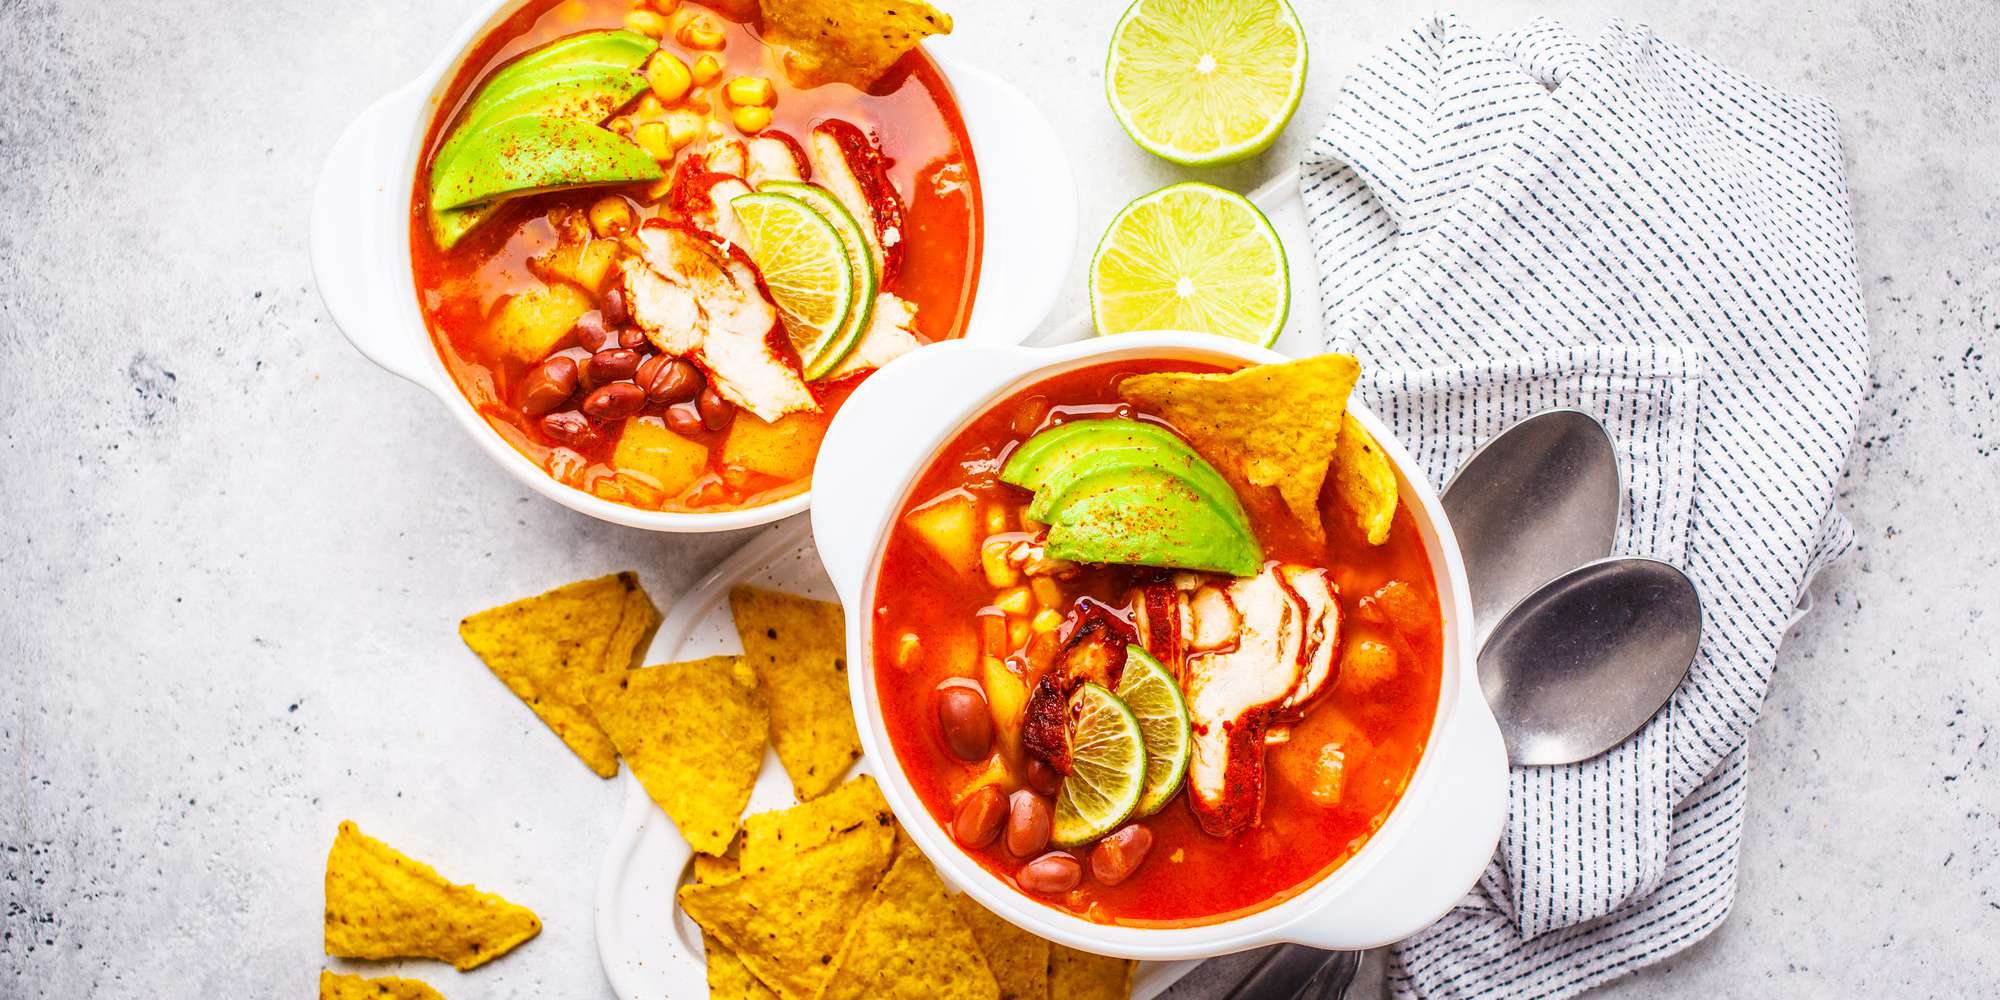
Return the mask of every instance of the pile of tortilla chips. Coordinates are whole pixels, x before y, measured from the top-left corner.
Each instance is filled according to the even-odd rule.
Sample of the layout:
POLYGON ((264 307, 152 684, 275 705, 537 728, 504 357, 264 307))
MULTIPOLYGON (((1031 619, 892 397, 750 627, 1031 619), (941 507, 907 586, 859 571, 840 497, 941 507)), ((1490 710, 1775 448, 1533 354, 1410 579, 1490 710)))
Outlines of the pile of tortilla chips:
POLYGON ((1329 354, 1285 363, 1257 365, 1224 374, 1165 372, 1136 375, 1119 384, 1122 397, 1170 421, 1212 462, 1240 485, 1275 488, 1291 513, 1316 543, 1325 539, 1318 500, 1331 468, 1335 495, 1370 544, 1385 544, 1398 500, 1396 477, 1382 450, 1345 408, 1359 375, 1359 362, 1349 355, 1329 354))
POLYGON ((837 81, 866 90, 907 52, 931 35, 951 32, 952 18, 923 0, 760 0, 764 41, 787 51, 785 63, 789 77, 802 87, 837 81))
POLYGON ((693 881, 680 889, 681 908, 703 929, 711 997, 717 1000, 849 1000, 883 998, 971 1000, 1126 997, 1134 964, 1053 946, 992 915, 966 897, 953 898, 921 852, 902 835, 873 780, 863 775, 801 806, 748 817, 736 858, 696 855, 693 881))

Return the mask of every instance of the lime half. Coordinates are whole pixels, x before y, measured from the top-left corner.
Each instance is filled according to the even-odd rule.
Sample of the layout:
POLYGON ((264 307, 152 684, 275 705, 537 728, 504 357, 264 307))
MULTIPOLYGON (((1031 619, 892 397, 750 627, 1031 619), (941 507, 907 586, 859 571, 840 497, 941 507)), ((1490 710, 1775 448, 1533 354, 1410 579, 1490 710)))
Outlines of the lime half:
POLYGON ((754 193, 736 197, 729 202, 744 230, 748 250, 784 320, 802 364, 810 365, 838 335, 855 303, 855 277, 836 228, 804 201, 784 194, 754 193))
POLYGON ((1114 30, 1106 68, 1107 96, 1116 117, 1138 146, 1181 165, 1210 165, 1238 161, 1266 149, 1282 130, 1300 103, 1307 67, 1307 43, 1298 19, 1286 0, 1135 0, 1114 30))
POLYGON ((1269 347, 1283 329, 1290 304, 1289 271, 1283 247, 1273 226, 1256 206, 1240 195, 1201 182, 1182 182, 1133 200, 1112 222, 1091 260, 1090 285, 1093 319, 1098 334, 1160 330, 1205 332, 1269 347))
POLYGON ((1072 847, 1091 842, 1113 831, 1132 814, 1142 798, 1146 783, 1146 751, 1138 720, 1119 698, 1100 685, 1086 681, 1070 698, 1072 772, 1064 780, 1054 809, 1052 841, 1058 847, 1072 847))
POLYGON ((1179 790, 1189 761, 1191 738, 1189 716, 1182 692, 1172 675, 1140 646, 1128 646, 1126 663, 1116 693, 1139 723, 1147 759, 1145 787, 1134 816, 1148 816, 1161 810, 1179 790))
POLYGON ((872 318, 879 280, 869 243, 855 218, 832 193, 816 185, 801 182, 773 181, 762 186, 761 191, 792 196, 810 206, 831 224, 839 237, 855 279, 854 305, 836 335, 827 340, 820 354, 813 358, 802 357, 805 377, 809 382, 831 373, 857 345, 872 318))

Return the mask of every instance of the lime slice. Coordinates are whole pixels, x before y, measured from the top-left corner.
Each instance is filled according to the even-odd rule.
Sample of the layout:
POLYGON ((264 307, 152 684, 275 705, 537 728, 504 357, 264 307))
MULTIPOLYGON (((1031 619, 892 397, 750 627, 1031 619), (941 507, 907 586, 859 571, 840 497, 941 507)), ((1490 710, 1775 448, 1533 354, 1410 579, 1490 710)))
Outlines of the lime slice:
POLYGON ((1140 727, 1147 758, 1145 787, 1134 815, 1142 818, 1160 811, 1180 789, 1190 755, 1191 735, 1188 711, 1178 683, 1162 665, 1139 646, 1128 646, 1127 659, 1116 693, 1133 714, 1140 727))
POLYGON ((1091 262, 1090 281, 1093 320, 1098 334, 1160 330, 1205 332, 1269 347, 1283 329, 1290 303, 1289 271, 1283 247, 1274 228, 1258 208, 1240 195, 1204 183, 1183 181, 1134 200, 1112 221, 1091 262))
POLYGON ((810 364, 840 332, 855 302, 855 279, 836 229, 821 214, 796 197, 761 192, 738 196, 730 201, 749 243, 747 248, 781 314, 802 364, 810 364))
POLYGON ((1213 165, 1243 160, 1270 146, 1300 103, 1307 66, 1307 43, 1298 19, 1286 0, 1136 0, 1114 30, 1106 69, 1107 95, 1116 118, 1140 147, 1181 165, 1213 165))
POLYGON ((1086 681, 1070 698, 1072 773, 1064 779, 1054 810, 1052 843, 1060 847, 1075 847, 1105 836, 1124 822, 1139 804, 1146 785, 1147 758, 1142 733, 1135 715, 1112 693, 1100 685, 1086 681))
POLYGON ((804 376, 809 381, 823 377, 833 371, 856 346, 871 320, 878 288, 879 277, 866 237, 854 217, 833 193, 816 185, 801 182, 775 181, 764 184, 759 190, 795 197, 821 214, 835 229, 856 279, 853 308, 837 334, 826 342, 824 349, 818 357, 805 360, 804 376))

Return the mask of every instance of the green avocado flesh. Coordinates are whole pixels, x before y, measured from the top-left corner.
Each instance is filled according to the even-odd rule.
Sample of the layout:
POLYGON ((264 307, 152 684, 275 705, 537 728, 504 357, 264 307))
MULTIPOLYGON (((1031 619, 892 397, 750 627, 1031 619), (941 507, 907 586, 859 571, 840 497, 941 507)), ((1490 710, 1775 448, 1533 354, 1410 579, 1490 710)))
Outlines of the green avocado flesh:
POLYGON ((511 118, 469 137, 431 190, 434 209, 452 209, 485 202, 503 196, 514 197, 579 186, 655 180, 662 176, 660 165, 642 148, 621 136, 587 122, 544 116, 511 118))
POLYGON ((1165 428, 1128 419, 1107 418, 1077 420, 1036 434, 1014 451, 1003 466, 1000 477, 1005 482, 1038 492, 1050 476, 1078 458, 1103 448, 1147 444, 1190 450, 1186 444, 1165 428))
POLYGON ((1060 508, 1074 486, 1100 472, 1115 468, 1149 466, 1169 472, 1181 479, 1232 521, 1247 523, 1247 517, 1233 491, 1217 470, 1187 446, 1177 440, 1171 445, 1139 442, 1107 445, 1074 459, 1045 477, 1026 513, 1034 520, 1048 521, 1052 512, 1060 508))
POLYGON ((1077 562, 1154 566, 1252 576, 1260 570, 1263 556, 1245 521, 1233 521, 1180 477, 1154 466, 1137 465, 1110 468, 1079 480, 1068 492, 1065 502, 1053 514, 1045 545, 1050 556, 1077 562))

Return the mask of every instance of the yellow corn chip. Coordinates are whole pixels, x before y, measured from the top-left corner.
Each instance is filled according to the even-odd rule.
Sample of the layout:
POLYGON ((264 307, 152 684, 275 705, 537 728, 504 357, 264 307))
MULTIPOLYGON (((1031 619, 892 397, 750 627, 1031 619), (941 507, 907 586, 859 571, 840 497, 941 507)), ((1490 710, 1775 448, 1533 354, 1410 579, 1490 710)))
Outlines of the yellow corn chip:
MULTIPOLYGON (((728 946, 708 932, 702 932, 710 1000, 775 1000, 776 995, 756 978, 728 946)), ((712 885, 735 880, 741 874, 737 864, 732 858, 696 853, 692 866, 694 880, 697 884, 712 885)))
POLYGON ((987 910, 969 895, 959 895, 954 900, 960 916, 970 931, 998 984, 1001 1000, 1050 1000, 1050 942, 1019 928, 987 910))
POLYGON ((902 850, 845 938, 831 975, 818 997, 827 1000, 998 1000, 999 988, 972 935, 958 915, 941 880, 919 849, 902 850))
POLYGON ((365 978, 359 975, 339 974, 321 970, 319 982, 319 1000, 444 1000, 443 995, 423 981, 395 977, 365 978))
POLYGON ((701 884, 714 884, 732 880, 742 874, 738 862, 730 857, 713 855, 697 852, 693 857, 691 867, 694 881, 701 884))
POLYGON ((449 883, 435 870, 362 833, 351 821, 342 821, 328 858, 325 880, 324 948, 328 955, 361 959, 430 958, 451 963, 463 972, 496 958, 539 933, 540 921, 530 910, 472 886, 449 883))
POLYGON ((608 646, 625 615, 628 595, 638 589, 637 575, 627 572, 580 582, 470 616, 459 624, 462 638, 487 666, 602 778, 617 773, 617 756, 611 742, 590 713, 587 695, 602 673, 608 646))
POLYGON ((719 854, 728 849, 761 767, 769 728, 768 714, 754 677, 738 657, 723 656, 628 670, 604 684, 591 703, 595 715, 638 780, 698 853, 719 854))
POLYGON ((734 618, 745 651, 744 656, 758 675, 769 706, 772 742, 801 801, 812 799, 835 785, 861 752, 849 701, 843 618, 839 605, 756 588, 737 587, 729 594, 734 618))
POLYGON ((1285 363, 1258 365, 1227 374, 1151 373, 1128 377, 1118 389, 1127 401, 1163 417, 1188 436, 1200 452, 1237 481, 1260 487, 1276 487, 1290 511, 1316 542, 1325 538, 1317 502, 1339 439, 1346 403, 1359 375, 1359 364, 1351 355, 1329 354, 1285 363))
POLYGON ((790 51, 785 63, 790 77, 801 86, 840 81, 866 90, 907 52, 932 34, 948 34, 952 27, 951 17, 922 0, 761 0, 764 40, 790 51))
POLYGON ((1335 453, 1332 468, 1334 491, 1344 507, 1353 513, 1358 527, 1372 545, 1383 545, 1388 539, 1398 502, 1398 486, 1395 473, 1381 447, 1351 415, 1344 415, 1342 431, 1335 453))
POLYGON ((744 819, 744 842, 740 854, 741 870, 747 873, 765 870, 804 851, 823 844, 837 834, 864 823, 894 827, 893 814, 872 777, 862 774, 819 798, 788 809, 755 814, 744 819))
POLYGON ((868 900, 890 859, 894 835, 889 828, 862 826, 768 870, 713 885, 686 884, 676 894, 686 915, 730 949, 748 970, 784 1000, 812 1000, 827 977, 844 932, 868 900))
POLYGON ((607 642, 606 650, 599 669, 599 677, 616 678, 625 670, 643 666, 644 656, 662 619, 659 611, 643 588, 635 582, 633 588, 626 594, 618 625, 607 642))
POLYGON ((1095 955, 1051 943, 1050 948, 1050 996, 1064 1000, 1126 1000, 1130 996, 1135 962, 1095 955))

